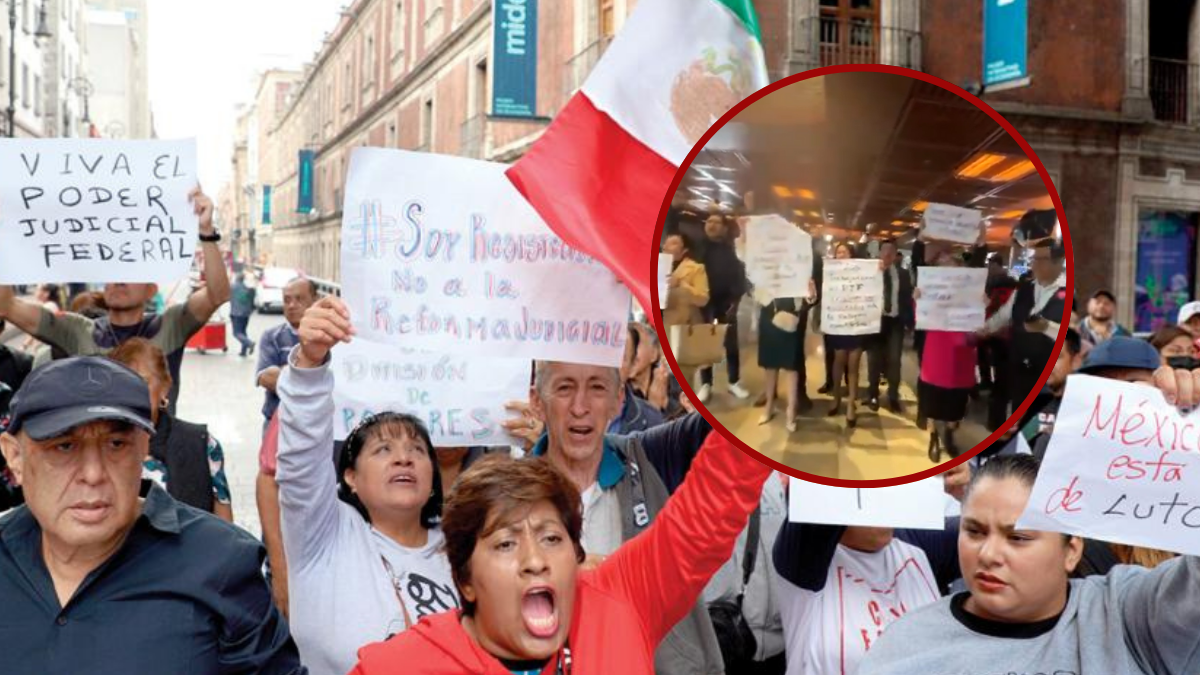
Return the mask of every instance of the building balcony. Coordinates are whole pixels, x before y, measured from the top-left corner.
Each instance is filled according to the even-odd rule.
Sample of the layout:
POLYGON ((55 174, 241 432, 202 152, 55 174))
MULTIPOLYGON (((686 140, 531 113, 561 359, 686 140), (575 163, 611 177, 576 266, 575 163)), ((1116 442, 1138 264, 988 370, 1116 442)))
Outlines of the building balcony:
POLYGON ((466 120, 461 126, 461 156, 477 159, 484 159, 486 144, 487 117, 483 114, 478 114, 466 120))
POLYGON ((568 61, 564 77, 564 99, 568 99, 580 88, 611 42, 612 37, 601 37, 574 56, 568 61))
POLYGON ((1200 121, 1200 99, 1197 95, 1200 90, 1200 64, 1179 60, 1151 57, 1149 61, 1149 95, 1153 110, 1154 119, 1164 122, 1178 124, 1195 124, 1200 121))
POLYGON ((920 70, 923 44, 921 32, 907 29, 881 26, 867 19, 832 17, 805 17, 797 20, 793 30, 789 61, 793 72, 834 65, 857 64, 882 64, 920 70))

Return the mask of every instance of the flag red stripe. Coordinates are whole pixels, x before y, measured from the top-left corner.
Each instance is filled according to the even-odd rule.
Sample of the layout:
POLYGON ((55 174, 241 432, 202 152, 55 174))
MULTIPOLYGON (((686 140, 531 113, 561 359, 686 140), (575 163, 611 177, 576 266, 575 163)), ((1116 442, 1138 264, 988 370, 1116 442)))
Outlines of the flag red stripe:
POLYGON ((576 94, 556 116, 544 135, 530 149, 506 174, 553 231, 568 244, 606 264, 626 285, 652 318, 651 285, 656 283, 657 271, 650 263, 652 247, 657 252, 657 243, 652 241, 659 209, 677 168, 629 134, 608 115, 598 110, 584 94, 576 94))

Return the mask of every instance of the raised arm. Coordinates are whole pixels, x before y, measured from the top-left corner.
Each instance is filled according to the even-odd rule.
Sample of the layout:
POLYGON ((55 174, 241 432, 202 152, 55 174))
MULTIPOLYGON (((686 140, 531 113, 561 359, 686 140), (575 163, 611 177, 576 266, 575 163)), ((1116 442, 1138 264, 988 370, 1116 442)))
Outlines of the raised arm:
POLYGON ((694 460, 712 429, 707 420, 697 413, 693 412, 669 423, 659 425, 645 431, 631 434, 634 438, 638 439, 669 493, 673 493, 683 482, 694 460))
POLYGON ((746 525, 750 513, 758 506, 763 484, 771 474, 771 469, 737 449, 719 434, 709 435, 687 478, 647 530, 623 545, 594 572, 593 580, 602 588, 627 599, 637 610, 642 628, 651 644, 656 644, 686 615, 712 576, 732 555, 737 538, 746 525))
POLYGON ((30 336, 36 336, 42 321, 42 312, 49 313, 40 303, 17 297, 14 288, 10 286, 0 286, 0 320, 6 320, 30 336))
POLYGON ((334 377, 329 368, 328 354, 333 345, 351 334, 349 315, 344 306, 337 298, 324 298, 306 311, 299 330, 301 342, 291 353, 289 366, 284 369, 279 381, 279 445, 276 471, 284 546, 289 565, 298 569, 327 552, 326 548, 336 537, 342 515, 337 494, 337 475, 330 456, 333 446, 334 405, 333 400, 334 377))
MULTIPOLYGON (((190 314, 201 323, 206 323, 219 307, 230 299, 230 283, 222 254, 218 242, 202 242, 200 246, 203 253, 205 285, 188 298, 187 307, 190 314)), ((207 236, 214 234, 215 230, 212 219, 213 211, 212 201, 197 186, 189 195, 194 211, 199 218, 199 236, 207 236)))

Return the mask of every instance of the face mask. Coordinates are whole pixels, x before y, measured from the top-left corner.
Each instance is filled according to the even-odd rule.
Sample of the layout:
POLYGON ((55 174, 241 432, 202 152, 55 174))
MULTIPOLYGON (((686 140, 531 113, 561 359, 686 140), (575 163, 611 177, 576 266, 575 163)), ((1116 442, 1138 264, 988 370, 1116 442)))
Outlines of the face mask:
POLYGON ((1173 369, 1190 371, 1200 369, 1200 358, 1188 356, 1167 357, 1167 364, 1173 369))

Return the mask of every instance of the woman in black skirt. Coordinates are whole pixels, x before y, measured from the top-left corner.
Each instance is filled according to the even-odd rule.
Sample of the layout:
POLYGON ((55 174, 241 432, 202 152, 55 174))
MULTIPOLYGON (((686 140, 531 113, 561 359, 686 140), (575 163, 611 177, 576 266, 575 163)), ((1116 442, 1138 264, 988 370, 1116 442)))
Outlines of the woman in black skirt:
MULTIPOLYGON (((826 348, 834 350, 833 382, 840 384, 845 377, 848 381, 846 417, 847 427, 854 428, 857 422, 856 409, 855 405, 858 398, 859 376, 861 358, 866 340, 872 336, 854 335, 830 335, 826 334, 826 348)), ((852 244, 843 241, 836 245, 834 251, 834 259, 850 259, 856 257, 852 244)), ((827 415, 831 417, 839 414, 842 400, 842 388, 836 385, 833 389, 833 404, 827 415)))
POLYGON ((816 303, 816 291, 815 284, 810 278, 807 298, 787 298, 777 299, 763 306, 760 311, 758 354, 759 366, 764 370, 765 382, 765 409, 759 420, 760 425, 769 423, 775 416, 774 408, 779 370, 788 371, 787 392, 786 427, 789 433, 797 430, 799 384, 796 380, 798 373, 803 371, 804 347, 798 325, 808 314, 800 312, 804 306, 816 303))

